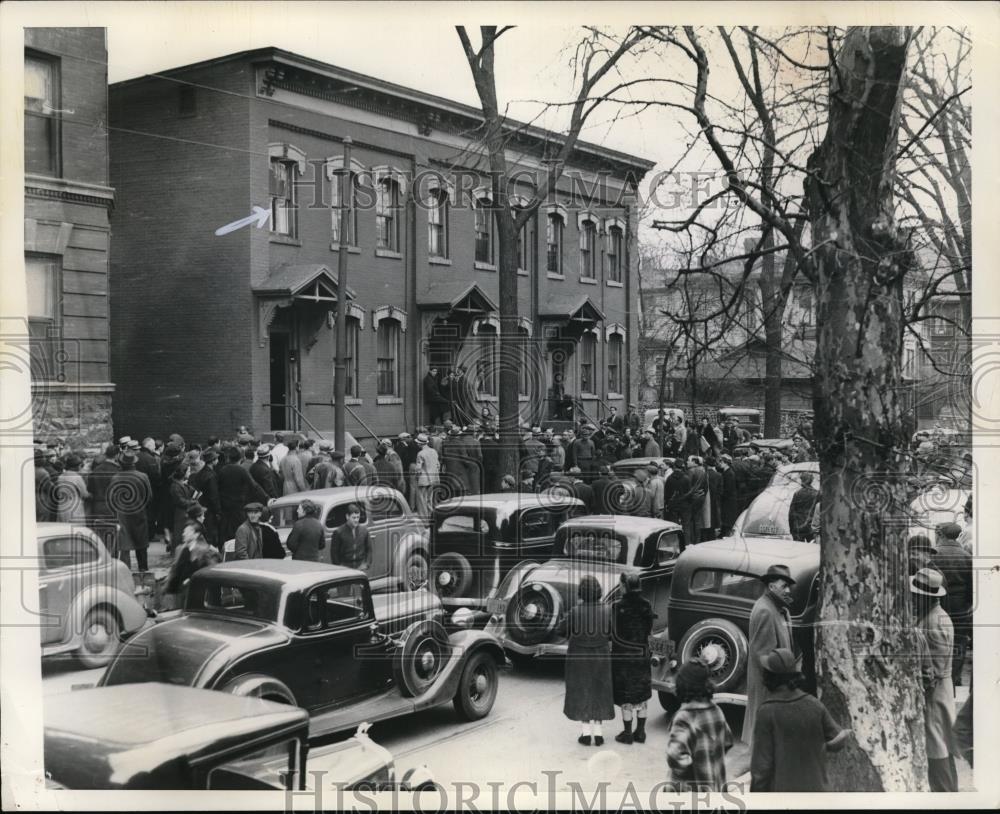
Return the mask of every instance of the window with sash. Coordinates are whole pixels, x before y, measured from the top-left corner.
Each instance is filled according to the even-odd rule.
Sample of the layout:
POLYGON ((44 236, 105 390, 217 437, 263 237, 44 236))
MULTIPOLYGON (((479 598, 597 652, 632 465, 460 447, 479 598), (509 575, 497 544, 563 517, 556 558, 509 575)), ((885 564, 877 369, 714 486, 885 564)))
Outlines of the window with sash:
POLYGON ((587 332, 581 337, 580 356, 580 389, 582 393, 595 394, 597 390, 595 375, 596 369, 596 352, 597 338, 591 333, 587 332))
POLYGON ((492 265, 494 252, 493 245, 493 217, 488 199, 479 199, 476 204, 474 211, 475 245, 475 258, 476 262, 492 265))
POLYGON ((535 272, 535 231, 534 216, 532 216, 521 229, 518 234, 517 257, 518 269, 524 271, 535 272))
POLYGON ((271 232, 293 238, 296 234, 295 184, 296 162, 280 158, 272 158, 270 162, 270 176, 269 189, 271 208, 271 232))
POLYGON ((609 280, 615 282, 622 282, 622 268, 623 234, 621 228, 617 226, 613 226, 608 230, 606 260, 609 280))
POLYGON ((597 246, 596 237, 597 233, 596 226, 593 221, 587 220, 582 222, 580 234, 580 275, 585 278, 596 278, 596 262, 597 246))
MULTIPOLYGON (((335 174, 331 180, 330 194, 331 206, 331 227, 332 243, 339 245, 343 210, 341 199, 341 187, 343 180, 341 174, 335 174)), ((355 248, 358 244, 358 190, 359 180, 356 173, 350 172, 349 177, 351 195, 347 220, 347 244, 355 248)))
POLYGON ((491 396, 497 396, 499 388, 499 368, 497 354, 498 337, 496 329, 493 325, 482 324, 478 330, 479 354, 477 361, 477 387, 478 393, 491 396))
POLYGON ((562 254, 564 223, 562 216, 556 213, 549 213, 547 217, 546 229, 547 255, 547 272, 557 274, 563 274, 562 254))
POLYGON ((358 391, 359 373, 359 350, 360 324, 358 318, 348 316, 346 323, 345 368, 345 396, 351 398, 359 397, 358 391))
POLYGON ((449 199, 447 191, 443 189, 435 189, 430 192, 426 201, 428 217, 428 254, 432 257, 445 258, 449 257, 448 238, 449 199))
POLYGON ((25 260, 27 283, 27 307, 29 326, 29 347, 32 381, 47 381, 56 380, 60 374, 57 361, 58 351, 61 347, 61 304, 59 294, 59 265, 55 258, 40 256, 27 256, 25 260))
POLYGON ((54 176, 60 175, 59 125, 59 77, 58 64, 56 60, 29 53, 25 55, 25 92, 24 97, 25 125, 25 172, 54 176))
POLYGON ((608 392, 613 393, 622 393, 621 385, 622 381, 621 377, 623 353, 623 340, 620 334, 615 333, 610 335, 607 342, 608 392))
POLYGON ((397 320, 390 318, 384 318, 378 323, 377 336, 377 396, 399 396, 399 372, 398 367, 400 336, 400 324, 397 320))
POLYGON ((383 177, 378 180, 376 191, 376 232, 377 248, 388 251, 400 252, 399 225, 399 183, 391 177, 383 177))

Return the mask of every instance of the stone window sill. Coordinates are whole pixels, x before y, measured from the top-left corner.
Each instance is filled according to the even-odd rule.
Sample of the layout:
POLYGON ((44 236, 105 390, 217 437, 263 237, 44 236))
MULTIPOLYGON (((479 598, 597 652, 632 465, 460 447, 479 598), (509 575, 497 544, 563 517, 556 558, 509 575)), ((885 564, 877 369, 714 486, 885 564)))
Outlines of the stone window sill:
POLYGON ((613 392, 609 392, 607 396, 607 401, 623 401, 624 399, 623 394, 613 392))
POLYGON ((624 286, 623 282, 616 281, 612 280, 607 280, 605 284, 609 287, 623 288, 624 286))
POLYGON ((444 257, 434 256, 428 256, 428 264, 434 265, 451 266, 453 262, 449 259, 444 257))
MULTIPOLYGON (((349 245, 347 248, 348 254, 361 254, 361 248, 356 246, 349 245)), ((336 243, 331 243, 330 250, 335 252, 339 252, 340 246, 336 243)))
POLYGON ((401 397, 391 396, 380 396, 376 398, 376 405, 392 405, 403 404, 403 400, 401 397))
POLYGON ((474 266, 475 270, 479 270, 495 272, 497 271, 497 266, 493 264, 484 263, 480 261, 475 261, 474 266))
POLYGON ((378 257, 394 259, 402 259, 401 253, 394 251, 386 249, 381 249, 375 248, 375 256, 378 257))
POLYGON ((581 400, 590 401, 596 401, 600 399, 600 397, 598 394, 588 393, 583 393, 579 395, 581 400))
POLYGON ((517 274, 520 276, 530 276, 530 272, 527 270, 520 268, 517 269, 517 274))
MULTIPOLYGON (((363 399, 356 397, 345 397, 344 405, 351 406, 360 406, 364 404, 363 399)), ((336 404, 335 398, 330 400, 330 406, 335 406, 336 404)))
POLYGON ((530 396, 520 395, 517 400, 521 403, 526 403, 531 401, 530 396))
POLYGON ((581 276, 578 281, 583 284, 593 285, 597 285, 599 281, 595 278, 581 276))
POLYGON ((498 397, 487 394, 478 393, 476 399, 477 401, 481 402, 494 403, 498 403, 498 397))
POLYGON ((302 243, 299 239, 283 235, 271 233, 269 237, 271 243, 301 247, 302 243))

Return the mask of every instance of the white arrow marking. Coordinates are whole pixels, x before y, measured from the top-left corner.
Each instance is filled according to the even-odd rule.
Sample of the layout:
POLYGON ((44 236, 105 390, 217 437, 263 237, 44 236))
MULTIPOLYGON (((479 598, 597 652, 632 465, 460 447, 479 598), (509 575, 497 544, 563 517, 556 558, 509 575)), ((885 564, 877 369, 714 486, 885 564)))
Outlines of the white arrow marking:
POLYGON ((259 206, 253 206, 253 214, 228 224, 215 230, 215 236, 222 236, 251 224, 256 221, 258 229, 262 228, 266 222, 270 219, 271 213, 269 209, 265 209, 259 206))

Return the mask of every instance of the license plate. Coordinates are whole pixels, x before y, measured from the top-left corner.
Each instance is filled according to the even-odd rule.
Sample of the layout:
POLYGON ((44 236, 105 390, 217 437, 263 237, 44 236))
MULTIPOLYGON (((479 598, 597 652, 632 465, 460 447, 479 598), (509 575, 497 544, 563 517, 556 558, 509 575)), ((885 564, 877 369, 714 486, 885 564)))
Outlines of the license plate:
POLYGON ((649 637, 648 643, 651 655, 656 655, 665 657, 669 657, 672 653, 673 647, 672 642, 668 639, 660 637, 649 637))
POLYGON ((489 598, 486 605, 489 614, 494 615, 503 616, 507 610, 508 600, 503 598, 489 598))

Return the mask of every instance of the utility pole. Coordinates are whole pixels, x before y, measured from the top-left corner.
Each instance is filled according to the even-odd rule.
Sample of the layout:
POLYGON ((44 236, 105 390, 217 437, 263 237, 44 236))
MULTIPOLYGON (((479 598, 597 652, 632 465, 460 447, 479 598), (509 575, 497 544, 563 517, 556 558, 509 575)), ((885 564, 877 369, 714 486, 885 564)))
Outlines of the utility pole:
POLYGON ((352 139, 346 136, 343 141, 344 150, 343 163, 340 172, 340 226, 335 334, 334 397, 334 445, 336 450, 345 452, 346 420, 346 370, 345 357, 347 334, 347 304, 348 254, 349 238, 348 231, 353 200, 353 187, 350 174, 352 139))

